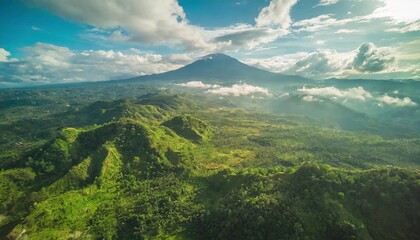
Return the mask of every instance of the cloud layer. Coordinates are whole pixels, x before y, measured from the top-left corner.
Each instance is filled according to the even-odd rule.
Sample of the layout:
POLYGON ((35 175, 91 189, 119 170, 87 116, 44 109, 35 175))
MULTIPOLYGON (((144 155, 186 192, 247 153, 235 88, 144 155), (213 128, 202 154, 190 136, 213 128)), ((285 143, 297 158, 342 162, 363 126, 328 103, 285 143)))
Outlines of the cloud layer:
POLYGON ((298 91, 305 94, 310 95, 329 97, 333 97, 349 99, 354 99, 364 101, 368 99, 372 98, 372 94, 367 91, 362 87, 351 88, 346 90, 341 90, 335 87, 330 86, 332 87, 316 88, 308 88, 304 87, 300 89, 298 89, 298 91))
POLYGON ((175 85, 191 88, 198 88, 205 89, 216 88, 220 87, 220 85, 214 84, 208 84, 204 83, 201 81, 190 81, 185 83, 177 84, 175 85))
POLYGON ((379 73, 395 71, 397 64, 397 60, 396 53, 390 48, 383 48, 377 47, 372 43, 363 43, 357 50, 340 53, 334 50, 326 49, 320 49, 314 52, 307 53, 305 52, 273 57, 265 59, 250 59, 246 62, 250 64, 270 71, 291 74, 295 74, 316 79, 323 79, 331 77, 345 77, 356 74, 363 73, 379 73))
POLYGON ((378 106, 389 105, 401 107, 410 106, 417 106, 417 103, 414 102, 408 97, 401 98, 388 96, 387 94, 380 96, 375 96, 371 93, 360 86, 358 87, 346 89, 342 90, 332 86, 328 87, 320 87, 308 88, 304 87, 297 90, 299 92, 306 95, 304 98, 305 101, 317 101, 318 99, 314 98, 314 96, 325 97, 335 100, 340 99, 345 101, 350 100, 364 101, 368 100, 372 100, 378 102, 378 106))
POLYGON ((272 0, 267 7, 263 8, 256 19, 256 25, 240 23, 225 27, 213 28, 206 28, 191 24, 184 10, 179 4, 177 0, 158 0, 154 1, 144 0, 128 0, 124 1, 114 0, 101 1, 97 0, 79 0, 67 1, 45 0, 29 0, 33 5, 47 10, 65 19, 78 23, 87 24, 93 27, 84 37, 115 41, 124 41, 155 45, 170 45, 176 47, 181 47, 185 50, 190 51, 212 52, 217 51, 235 51, 242 48, 251 49, 259 45, 271 42, 287 34, 291 23, 290 12, 292 7, 298 0, 272 0))
POLYGON ((77 0, 67 1, 45 0, 29 0, 35 5, 46 9, 61 17, 75 22, 87 24, 99 28, 111 30, 116 34, 120 33, 119 28, 128 33, 128 38, 133 41, 138 41, 151 44, 179 44, 191 49, 204 48, 208 46, 201 33, 202 29, 189 24, 183 9, 176 0, 156 0, 152 1, 144 0, 127 0, 123 1, 113 0, 108 0, 105 2, 97 0, 77 0))
POLYGON ((0 70, 4 75, 0 77, 0 82, 53 83, 64 82, 96 81, 118 79, 132 77, 146 74, 157 73, 175 69, 182 66, 192 60, 186 55, 181 56, 175 55, 162 56, 158 54, 144 53, 137 49, 131 49, 123 52, 110 50, 96 50, 74 51, 68 48, 44 43, 38 43, 34 45, 23 49, 24 56, 18 60, 0 63, 0 70))
POLYGON ((224 96, 233 96, 237 97, 247 95, 251 95, 255 94, 267 96, 271 96, 271 94, 267 88, 260 87, 251 85, 244 83, 239 84, 235 84, 229 87, 222 86, 215 84, 207 84, 200 81, 191 81, 186 83, 176 84, 183 87, 207 89, 205 93, 224 96))

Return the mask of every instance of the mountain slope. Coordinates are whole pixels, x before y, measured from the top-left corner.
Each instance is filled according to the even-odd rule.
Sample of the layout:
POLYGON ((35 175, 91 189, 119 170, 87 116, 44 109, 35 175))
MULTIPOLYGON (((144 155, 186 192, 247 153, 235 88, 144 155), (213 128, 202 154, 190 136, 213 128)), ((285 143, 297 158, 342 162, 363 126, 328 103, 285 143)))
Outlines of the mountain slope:
POLYGON ((147 75, 125 80, 117 80, 121 82, 155 81, 184 81, 191 80, 212 81, 217 81, 217 80, 225 82, 245 80, 253 82, 274 81, 290 82, 301 81, 307 81, 308 79, 299 76, 285 75, 266 71, 245 64, 227 55, 218 53, 205 56, 198 60, 179 69, 159 74, 147 75))
MULTIPOLYGON (((311 237, 315 239, 418 239, 420 216, 419 155, 418 140, 386 140, 374 135, 360 134, 313 126, 296 118, 245 111, 235 108, 220 108, 216 105, 205 108, 198 101, 193 105, 186 97, 178 94, 173 96, 150 94, 134 99, 92 103, 77 111, 69 111, 73 119, 84 118, 75 126, 61 128, 54 139, 22 155, 14 167, 0 171, 0 239, 303 239, 311 237), (414 169, 401 168, 409 163, 414 169), (391 167, 392 163, 400 167, 391 167)), ((300 96, 288 100, 301 103, 300 96)))

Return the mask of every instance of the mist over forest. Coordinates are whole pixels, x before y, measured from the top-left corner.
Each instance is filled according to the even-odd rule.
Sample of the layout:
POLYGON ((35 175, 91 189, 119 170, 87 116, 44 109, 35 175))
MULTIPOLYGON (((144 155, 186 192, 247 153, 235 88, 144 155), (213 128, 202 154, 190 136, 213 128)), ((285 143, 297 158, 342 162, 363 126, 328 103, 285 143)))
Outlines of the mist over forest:
POLYGON ((325 240, 420 239, 420 54, 418 1, 404 0, 234 0, 212 1, 175 0, 109 0, 105 1, 83 0, 62 1, 50 0, 0 1, 0 239, 14 240, 75 239, 250 239, 325 240))

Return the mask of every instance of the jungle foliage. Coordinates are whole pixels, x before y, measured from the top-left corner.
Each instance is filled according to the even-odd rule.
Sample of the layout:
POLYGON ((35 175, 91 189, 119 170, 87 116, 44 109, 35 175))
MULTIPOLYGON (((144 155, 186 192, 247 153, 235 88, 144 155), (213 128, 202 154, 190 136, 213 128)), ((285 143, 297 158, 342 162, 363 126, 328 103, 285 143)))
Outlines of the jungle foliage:
POLYGON ((234 99, 196 96, 188 93, 156 90, 152 87, 134 86, 114 86, 112 91, 105 86, 98 90, 63 88, 53 89, 12 90, 1 93, 10 100, 1 102, 0 117, 0 238, 11 239, 416 239, 420 238, 420 139, 383 136, 366 131, 346 131, 333 124, 304 116, 268 112, 244 108, 234 99), (121 90, 122 94, 114 96, 116 90, 121 90))

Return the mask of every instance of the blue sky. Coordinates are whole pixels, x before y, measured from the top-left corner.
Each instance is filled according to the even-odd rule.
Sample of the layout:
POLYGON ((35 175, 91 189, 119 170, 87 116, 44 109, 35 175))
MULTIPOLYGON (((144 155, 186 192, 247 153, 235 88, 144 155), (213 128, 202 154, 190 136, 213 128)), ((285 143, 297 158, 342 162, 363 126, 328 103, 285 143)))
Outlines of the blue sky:
POLYGON ((4 86, 17 86, 64 82, 99 81, 162 72, 178 68, 204 55, 215 52, 223 52, 251 65, 275 72, 300 75, 316 79, 324 79, 332 77, 346 78, 401 79, 420 79, 420 16, 417 12, 420 7, 420 1, 416 0, 212 0, 205 1, 189 0, 109 0, 105 1, 93 0, 31 0, 23 1, 0 0, 0 84, 4 86))

